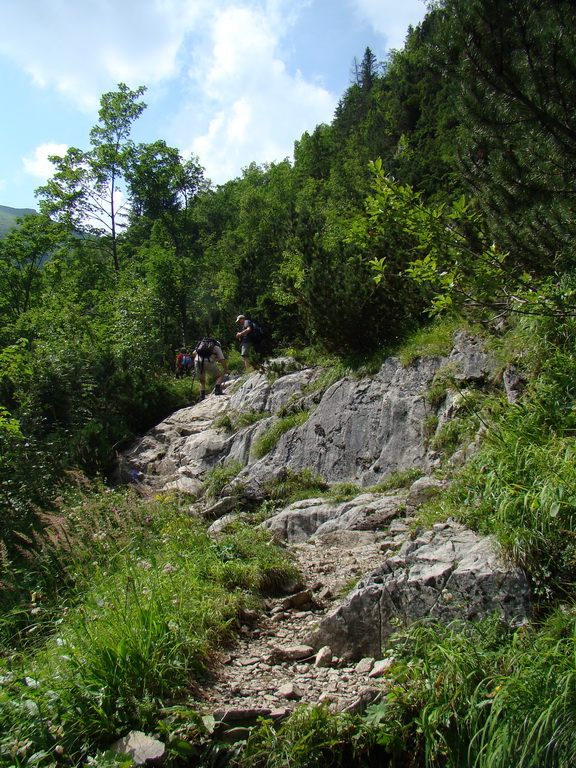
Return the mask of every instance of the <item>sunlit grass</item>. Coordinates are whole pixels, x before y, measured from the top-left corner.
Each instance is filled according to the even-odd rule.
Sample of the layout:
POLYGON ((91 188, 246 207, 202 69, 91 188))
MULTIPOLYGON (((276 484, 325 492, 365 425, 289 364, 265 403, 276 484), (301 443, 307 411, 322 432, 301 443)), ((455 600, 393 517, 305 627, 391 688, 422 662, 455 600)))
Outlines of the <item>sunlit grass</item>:
POLYGON ((13 657, 0 685, 0 719, 2 755, 19 749, 21 765, 51 765, 51 751, 56 745, 64 756, 77 756, 104 746, 130 728, 153 729, 164 708, 194 696, 211 664, 212 655, 232 634, 237 616, 244 610, 257 608, 260 595, 273 591, 296 576, 295 568, 280 548, 273 547, 267 532, 238 525, 217 539, 210 538, 204 526, 183 513, 176 496, 164 496, 138 505, 131 496, 114 495, 88 499, 60 518, 57 538, 52 538, 52 561, 58 559, 62 570, 71 573, 70 597, 34 649, 13 657), (135 505, 142 511, 139 518, 131 507, 135 505), (109 499, 108 518, 102 516, 109 499))

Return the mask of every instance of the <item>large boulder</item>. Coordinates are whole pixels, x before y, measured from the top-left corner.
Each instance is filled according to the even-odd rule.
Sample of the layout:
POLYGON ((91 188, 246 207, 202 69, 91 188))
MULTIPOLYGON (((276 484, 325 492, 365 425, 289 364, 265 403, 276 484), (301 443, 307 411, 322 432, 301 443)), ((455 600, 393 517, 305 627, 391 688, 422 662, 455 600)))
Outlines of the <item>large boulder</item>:
POLYGON ((516 626, 527 620, 530 612, 530 588, 523 571, 507 564, 490 537, 482 537, 456 523, 437 524, 433 530, 405 543, 396 555, 385 560, 380 567, 362 579, 345 600, 322 620, 319 627, 303 639, 316 650, 328 644, 337 655, 349 658, 379 657, 389 636, 398 629, 398 624, 407 626, 421 619, 432 618, 444 623, 457 619, 477 620, 497 613, 508 625, 516 626))
POLYGON ((295 502, 262 523, 263 527, 274 533, 278 538, 295 543, 305 541, 313 536, 318 536, 335 531, 350 530, 374 530, 384 526, 397 516, 405 505, 406 495, 401 493, 389 495, 365 493, 347 502, 335 503, 322 498, 313 498, 295 502))

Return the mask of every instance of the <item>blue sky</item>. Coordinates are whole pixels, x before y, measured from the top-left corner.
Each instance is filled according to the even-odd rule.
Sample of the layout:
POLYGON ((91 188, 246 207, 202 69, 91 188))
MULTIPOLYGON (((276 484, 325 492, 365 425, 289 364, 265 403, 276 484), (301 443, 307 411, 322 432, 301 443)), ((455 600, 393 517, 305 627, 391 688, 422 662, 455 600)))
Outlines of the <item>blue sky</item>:
POLYGON ((276 162, 292 155, 294 141, 318 124, 331 121, 337 103, 349 85, 353 59, 361 59, 367 45, 383 61, 391 48, 402 48, 409 25, 419 24, 426 12, 425 0, 20 0, 3 0, 0 31, 0 96, 4 115, 0 128, 0 204, 18 208, 37 208, 34 190, 53 174, 47 155, 63 153, 69 145, 88 150, 90 128, 97 123, 100 96, 122 82, 133 88, 143 84, 148 90, 143 98, 148 106, 133 128, 132 138, 139 143, 164 139, 185 157, 195 155, 215 185, 237 177, 250 162, 276 162))

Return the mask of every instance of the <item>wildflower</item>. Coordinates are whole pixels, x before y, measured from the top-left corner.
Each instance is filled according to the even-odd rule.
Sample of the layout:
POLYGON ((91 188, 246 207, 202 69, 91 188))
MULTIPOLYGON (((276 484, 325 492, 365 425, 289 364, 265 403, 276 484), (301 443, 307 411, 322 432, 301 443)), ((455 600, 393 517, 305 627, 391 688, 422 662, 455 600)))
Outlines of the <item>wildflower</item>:
POLYGON ((169 563, 168 563, 164 566, 163 571, 163 573, 168 573, 176 571, 176 568, 169 563))

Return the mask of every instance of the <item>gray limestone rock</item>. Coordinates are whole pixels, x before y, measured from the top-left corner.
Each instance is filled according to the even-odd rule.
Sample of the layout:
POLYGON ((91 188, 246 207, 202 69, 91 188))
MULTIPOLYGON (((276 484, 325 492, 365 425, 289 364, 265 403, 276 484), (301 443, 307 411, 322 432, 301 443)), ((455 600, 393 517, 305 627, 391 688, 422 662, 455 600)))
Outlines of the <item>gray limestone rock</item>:
POLYGON ((165 745, 157 739, 148 736, 142 732, 138 731, 131 731, 128 735, 120 739, 113 744, 111 748, 114 753, 120 755, 129 755, 134 765, 159 765, 163 762, 165 755, 165 745))
POLYGON ((397 516, 403 508, 406 500, 405 494, 387 495, 365 493, 347 502, 331 503, 322 498, 307 499, 293 503, 280 512, 263 522, 263 527, 272 532, 279 538, 292 542, 302 542, 312 537, 340 530, 372 530, 384 526, 397 516))
MULTIPOLYGON (((432 411, 425 396, 436 373, 449 365, 460 382, 479 386, 489 379, 494 367, 479 341, 459 333, 455 339, 454 351, 448 357, 422 358, 406 368, 395 358, 388 358, 375 376, 359 379, 347 376, 326 389, 314 391, 313 385, 322 372, 318 369, 308 368, 283 375, 273 381, 261 372, 226 384, 225 397, 209 397, 193 406, 179 410, 145 435, 121 456, 117 474, 118 482, 136 482, 158 488, 177 488, 197 496, 202 493, 200 484, 206 473, 215 466, 233 462, 244 467, 230 487, 225 488, 223 493, 257 501, 266 498, 271 481, 284 479, 287 472, 312 471, 328 483, 354 482, 365 487, 375 485, 394 472, 417 468, 428 474, 438 463, 438 456, 428 447, 423 424, 432 411), (256 460, 252 452, 253 443, 276 421, 278 413, 296 408, 310 411, 306 422, 286 432, 266 456, 256 460), (246 412, 271 415, 232 433, 216 426, 219 415, 246 412)), ((448 418, 450 409, 447 405, 442 418, 448 418)))
POLYGON ((297 685, 291 682, 287 682, 279 688, 277 692, 279 696, 288 700, 301 700, 304 696, 304 691, 297 685))
POLYGON ((332 663, 333 658, 332 651, 330 646, 324 646, 319 649, 315 659, 314 665, 316 668, 320 668, 329 667, 332 663))
POLYGON ((369 656, 380 657, 388 637, 395 631, 398 619, 405 626, 427 616, 446 623, 459 618, 474 620, 497 613, 506 623, 515 626, 526 620, 530 612, 530 587, 522 571, 507 565, 496 550, 494 542, 454 523, 439 525, 415 541, 407 541, 396 555, 383 562, 381 567, 362 579, 346 599, 322 620, 319 627, 303 639, 317 649, 328 643, 335 653, 350 658, 369 656))

